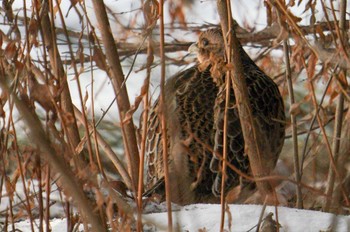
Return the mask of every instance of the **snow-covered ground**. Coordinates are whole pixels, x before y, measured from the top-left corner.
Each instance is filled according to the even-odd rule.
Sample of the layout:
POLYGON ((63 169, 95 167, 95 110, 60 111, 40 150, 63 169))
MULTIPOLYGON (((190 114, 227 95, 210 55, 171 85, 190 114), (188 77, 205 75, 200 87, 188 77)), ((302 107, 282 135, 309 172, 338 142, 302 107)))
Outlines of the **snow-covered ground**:
MULTIPOLYGON (((350 216, 336 216, 332 214, 317 211, 301 210, 283 207, 277 207, 278 217, 278 221, 281 226, 280 232, 304 232, 313 231, 318 232, 322 231, 337 232, 343 232, 350 231, 350 216)), ((219 231, 220 226, 221 206, 216 204, 199 204, 195 205, 191 205, 179 208, 172 213, 175 231, 198 231, 215 232, 219 231)), ((225 219, 225 230, 235 232, 252 231, 256 231, 256 227, 258 223, 262 208, 262 206, 256 205, 230 205, 229 211, 232 217, 231 219, 226 212, 225 219)), ((167 231, 167 212, 151 213, 143 216, 144 227, 145 231, 167 231)), ((53 219, 50 223, 52 232, 65 232, 67 227, 65 219, 53 219)), ((17 230, 25 232, 32 230, 28 221, 23 221, 15 224, 17 230)), ((274 214, 272 219, 276 220, 276 211, 275 207, 267 206, 263 218, 271 212, 274 214)), ((79 231, 84 231, 81 225, 79 231)))

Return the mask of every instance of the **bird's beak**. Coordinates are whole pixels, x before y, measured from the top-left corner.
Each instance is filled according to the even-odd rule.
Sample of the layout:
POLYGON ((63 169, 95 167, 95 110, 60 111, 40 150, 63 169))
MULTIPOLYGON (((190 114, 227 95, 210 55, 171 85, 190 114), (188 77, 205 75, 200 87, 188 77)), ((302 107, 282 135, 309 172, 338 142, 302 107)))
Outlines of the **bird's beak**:
POLYGON ((188 48, 188 52, 193 53, 198 53, 199 51, 198 44, 196 43, 195 43, 191 44, 192 45, 188 48))

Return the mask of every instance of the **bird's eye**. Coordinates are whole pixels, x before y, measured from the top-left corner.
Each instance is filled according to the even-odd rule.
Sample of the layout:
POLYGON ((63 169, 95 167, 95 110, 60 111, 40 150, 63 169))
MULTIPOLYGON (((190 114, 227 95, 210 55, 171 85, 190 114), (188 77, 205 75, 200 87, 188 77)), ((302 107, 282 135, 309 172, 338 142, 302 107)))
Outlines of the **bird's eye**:
POLYGON ((204 38, 202 40, 202 45, 205 46, 209 45, 209 40, 204 38))

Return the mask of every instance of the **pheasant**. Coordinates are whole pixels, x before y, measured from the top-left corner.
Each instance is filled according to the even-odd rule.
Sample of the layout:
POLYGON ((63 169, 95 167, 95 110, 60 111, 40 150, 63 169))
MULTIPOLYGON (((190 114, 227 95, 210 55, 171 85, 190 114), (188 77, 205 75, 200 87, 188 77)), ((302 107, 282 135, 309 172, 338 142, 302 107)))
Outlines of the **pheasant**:
MULTIPOLYGON (((194 203, 213 203, 218 202, 221 191, 221 182, 222 176, 221 161, 217 154, 223 154, 223 127, 225 100, 224 95, 225 65, 225 57, 223 37, 220 29, 210 29, 201 33, 197 42, 188 49, 197 53, 198 63, 194 66, 170 78, 165 85, 165 110, 164 115, 167 121, 169 180, 171 195, 171 201, 182 205, 194 203)), ((238 52, 241 57, 253 116, 266 139, 267 143, 266 147, 269 160, 268 165, 271 170, 275 167, 284 142, 285 132, 285 118, 283 101, 277 85, 254 63, 241 46, 238 52)), ((146 196, 155 193, 165 197, 164 180, 162 135, 159 113, 159 102, 157 99, 150 110, 146 142, 147 172, 146 196)), ((244 141, 234 94, 232 89, 230 97, 230 106, 228 110, 227 151, 228 162, 244 173, 250 173, 248 156, 244 151, 244 141)), ((225 180, 225 192, 240 184, 240 176, 234 170, 226 168, 227 176, 225 180)))

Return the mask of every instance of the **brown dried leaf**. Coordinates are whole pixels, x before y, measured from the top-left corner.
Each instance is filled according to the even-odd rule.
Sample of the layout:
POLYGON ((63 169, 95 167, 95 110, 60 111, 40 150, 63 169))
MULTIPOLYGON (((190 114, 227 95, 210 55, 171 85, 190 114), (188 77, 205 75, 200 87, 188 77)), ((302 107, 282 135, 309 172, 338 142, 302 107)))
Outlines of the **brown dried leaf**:
POLYGON ((18 70, 20 72, 23 70, 25 65, 23 65, 25 64, 16 60, 14 63, 16 70, 18 70))
POLYGON ((317 56, 313 53, 312 52, 309 58, 307 67, 308 77, 313 78, 315 74, 315 68, 318 60, 317 56))
POLYGON ((9 21, 9 22, 13 22, 14 18, 14 14, 13 12, 12 5, 13 1, 7 1, 3 0, 2 3, 2 10, 4 10, 6 16, 9 21))
POLYGON ((88 137, 84 136, 76 147, 75 149, 75 153, 78 154, 80 154, 84 148, 85 144, 87 140, 87 138, 88 137))
POLYGON ((4 103, 3 105, 2 101, 0 101, 0 116, 1 118, 5 118, 6 116, 6 111, 4 109, 4 103))
POLYGON ((52 112, 56 112, 54 104, 52 100, 52 96, 48 86, 43 84, 38 83, 38 82, 33 75, 34 74, 29 74, 28 77, 29 88, 30 96, 31 101, 34 101, 40 104, 47 112, 51 111, 52 112))
POLYGON ((15 192, 14 186, 11 182, 10 179, 5 177, 5 183, 8 196, 11 200, 11 201, 15 200, 13 199, 14 195, 14 190, 15 192))
POLYGON ((339 80, 340 82, 344 87, 348 85, 347 79, 345 75, 344 76, 344 72, 340 72, 339 75, 339 80))
POLYGON ((288 9, 288 14, 291 19, 296 23, 298 23, 302 21, 302 18, 295 15, 289 10, 288 9))
POLYGON ((290 110, 289 111, 291 115, 297 115, 301 112, 300 107, 300 103, 295 103, 290 106, 290 110))
POLYGON ((295 0, 290 0, 288 4, 286 5, 291 7, 295 6, 295 0))
POLYGON ((326 38, 324 34, 324 32, 321 26, 319 25, 317 25, 316 28, 316 32, 320 37, 321 41, 325 41, 325 37, 326 38))
POLYGON ((169 7, 169 12, 171 20, 171 24, 173 25, 176 20, 178 20, 180 24, 186 28, 187 27, 187 23, 185 17, 184 9, 184 5, 179 3, 175 3, 170 6, 172 7, 169 7))
POLYGON ((272 10, 271 5, 267 2, 269 1, 264 1, 264 5, 266 9, 267 21, 267 25, 270 26, 271 26, 272 22, 273 22, 272 17, 272 10))
POLYGON ((333 90, 329 96, 329 104, 332 104, 334 100, 339 94, 338 92, 333 89, 333 90))
POLYGON ((77 52, 79 59, 79 60, 81 67, 84 67, 85 61, 85 57, 83 45, 80 43, 79 42, 79 47, 77 52))
POLYGON ((10 60, 14 58, 17 54, 17 49, 16 42, 12 41, 8 43, 5 49, 4 54, 5 52, 5 57, 10 60))
POLYGON ((88 39, 89 37, 89 42, 93 45, 95 45, 95 40, 94 33, 91 31, 89 34, 88 39))
POLYGON ((124 118, 123 123, 128 123, 131 119, 134 113, 138 108, 142 100, 144 95, 147 93, 148 89, 148 86, 149 84, 146 80, 145 82, 141 89, 140 95, 135 98, 135 103, 130 108, 127 112, 124 118))
POLYGON ((234 202, 239 198, 242 191, 242 189, 241 185, 239 185, 235 187, 229 191, 226 198, 227 198, 227 202, 231 202, 230 203, 234 202))
POLYGON ((87 91, 86 90, 85 95, 83 100, 83 104, 86 109, 86 104, 89 98, 89 95, 87 91))
POLYGON ((159 17, 159 5, 158 1, 154 0, 146 0, 143 5, 143 10, 144 16, 148 26, 152 25, 156 22, 159 17))
POLYGON ((93 56, 93 62, 94 60, 98 68, 100 68, 102 70, 107 71, 107 66, 106 59, 102 51, 96 46, 94 47, 93 56))
POLYGON ((112 181, 108 183, 110 184, 110 186, 116 191, 124 197, 127 197, 127 187, 124 182, 120 181, 112 181))
POLYGON ((28 32, 31 35, 36 36, 38 31, 38 25, 37 20, 36 20, 33 18, 32 18, 29 23, 28 32))

